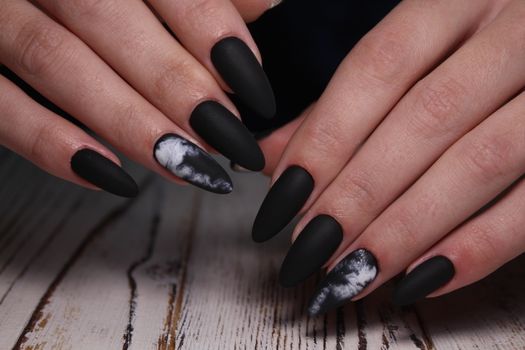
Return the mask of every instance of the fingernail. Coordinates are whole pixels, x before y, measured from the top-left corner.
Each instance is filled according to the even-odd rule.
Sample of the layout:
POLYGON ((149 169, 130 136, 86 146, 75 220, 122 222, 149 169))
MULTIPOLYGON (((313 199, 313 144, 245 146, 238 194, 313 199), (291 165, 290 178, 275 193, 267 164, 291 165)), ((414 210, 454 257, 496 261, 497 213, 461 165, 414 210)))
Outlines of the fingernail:
POLYGON ((280 284, 285 287, 293 287, 305 280, 320 269, 324 265, 337 249, 343 238, 343 232, 341 226, 335 219, 327 215, 319 215, 310 221, 299 235, 292 245, 282 264, 279 276, 280 284))
POLYGON ((310 174, 304 169, 298 166, 291 166, 282 174, 272 187, 263 202, 254 222, 252 233, 253 240, 257 242, 263 242, 270 239, 281 231, 298 213, 308 199, 314 187, 314 180, 310 174))
POLYGON ((446 284, 453 278, 455 271, 453 263, 447 258, 443 256, 436 256, 427 260, 416 267, 401 280, 394 290, 392 300, 395 305, 402 306, 411 304, 425 297, 446 284))
POLYGON ((230 178, 223 168, 207 153, 195 144, 184 138, 175 134, 166 134, 159 139, 154 148, 154 157, 159 164, 167 169, 175 175, 198 187, 214 193, 224 194, 229 193, 234 189, 230 178))
POLYGON ((250 170, 259 171, 263 169, 265 165, 265 158, 255 138, 239 119, 223 106, 215 101, 206 101, 199 104, 191 114, 189 122, 194 131, 206 141, 210 145, 216 149, 226 157, 243 167, 250 170))
POLYGON ((228 37, 215 44, 211 51, 211 59, 215 67, 221 76, 233 91, 245 105, 265 118, 271 118, 275 115, 276 109, 276 104, 273 91, 267 76, 256 57, 251 50, 241 39, 234 37, 228 37))
POLYGON ((71 169, 80 177, 94 185, 110 193, 124 197, 135 197, 138 193, 138 187, 133 178, 114 162, 95 151, 90 149, 83 149, 76 152, 71 159, 71 169))
POLYGON ((313 316, 323 314, 344 304, 360 293, 364 289, 374 280, 377 275, 378 271, 376 260, 374 256, 368 251, 364 249, 358 249, 347 256, 334 267, 321 283, 310 302, 308 310, 309 314, 313 316))

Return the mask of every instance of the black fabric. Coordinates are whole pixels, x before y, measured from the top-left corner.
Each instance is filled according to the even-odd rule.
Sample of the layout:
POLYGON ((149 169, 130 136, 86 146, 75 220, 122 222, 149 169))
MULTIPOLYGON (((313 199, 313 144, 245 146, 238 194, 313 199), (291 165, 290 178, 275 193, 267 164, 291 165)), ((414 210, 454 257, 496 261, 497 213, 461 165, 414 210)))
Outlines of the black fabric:
POLYGON ((295 118, 308 106, 320 96, 339 64, 359 39, 378 23, 400 1, 396 0, 377 0, 367 1, 345 0, 285 0, 280 5, 268 12, 255 22, 248 26, 262 54, 264 68, 271 82, 277 101, 277 113, 275 119, 268 121, 256 116, 238 104, 247 127, 254 132, 275 128, 295 118))

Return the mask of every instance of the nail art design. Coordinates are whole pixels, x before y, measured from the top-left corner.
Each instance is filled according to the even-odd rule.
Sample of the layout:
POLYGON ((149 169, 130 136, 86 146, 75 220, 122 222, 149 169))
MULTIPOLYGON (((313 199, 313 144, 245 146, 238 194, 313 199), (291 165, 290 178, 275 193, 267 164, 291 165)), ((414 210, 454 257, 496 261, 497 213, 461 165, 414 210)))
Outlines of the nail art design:
POLYGON ((225 194, 233 191, 233 186, 230 178, 224 170, 212 157, 199 147, 185 138, 175 134, 166 134, 159 139, 154 148, 154 157, 158 163, 167 169, 175 175, 201 188, 216 193, 225 194))
POLYGON ((270 239, 281 231, 297 214, 307 201, 314 187, 314 180, 310 174, 304 169, 298 166, 291 166, 282 174, 269 191, 260 208, 253 225, 252 234, 253 240, 257 242, 263 242, 270 239))
POLYGON ((377 275, 378 271, 376 260, 374 256, 368 251, 364 249, 358 249, 350 254, 337 264, 333 270, 326 276, 311 300, 308 310, 309 314, 313 316, 323 314, 332 309, 339 307, 357 295, 373 281, 377 275))
POLYGON ((303 281, 319 270, 328 260, 338 248, 343 238, 343 232, 339 223, 333 217, 326 215, 319 215, 310 221, 299 235, 292 245, 282 264, 279 276, 280 284, 285 287, 291 287, 295 286, 303 281))
POLYGON ((435 256, 422 263, 415 268, 402 279, 396 287, 394 291, 392 300, 395 305, 402 306, 411 304, 425 297, 446 284, 455 276, 455 269, 453 263, 447 258, 443 256, 435 256))
POLYGON ((192 113, 189 121, 194 131, 208 143, 225 156, 243 167, 255 171, 259 171, 263 169, 265 165, 265 158, 255 138, 239 119, 223 106, 215 101, 206 101, 199 104, 192 113))
POLYGON ((223 79, 244 104, 255 112, 265 118, 271 118, 275 115, 276 109, 276 104, 273 91, 267 76, 256 57, 251 50, 241 39, 234 37, 228 37, 216 43, 212 49, 211 54, 211 59, 215 67, 223 79))
POLYGON ((128 174, 117 164, 93 150, 89 149, 83 149, 76 152, 71 159, 71 169, 80 177, 98 187, 106 191, 119 196, 128 197, 135 197, 138 193, 138 187, 132 177, 128 174))

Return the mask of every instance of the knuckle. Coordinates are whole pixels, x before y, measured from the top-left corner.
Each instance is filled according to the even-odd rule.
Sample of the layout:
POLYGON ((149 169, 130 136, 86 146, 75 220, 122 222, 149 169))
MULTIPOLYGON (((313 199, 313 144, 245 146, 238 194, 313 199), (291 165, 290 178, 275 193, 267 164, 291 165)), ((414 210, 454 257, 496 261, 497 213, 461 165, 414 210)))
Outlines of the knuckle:
POLYGON ((66 47, 66 33, 62 29, 58 27, 40 20, 34 20, 25 24, 17 35, 17 41, 19 44, 19 54, 17 60, 17 64, 25 71, 29 74, 34 75, 52 73, 53 69, 60 66, 67 57, 71 54, 71 50, 66 47))
POLYGON ((364 37, 358 44, 354 52, 354 62, 359 65, 359 71, 374 80, 389 85, 393 85, 400 81, 400 76, 406 69, 407 60, 410 60, 410 50, 397 33, 384 32, 378 33, 371 32, 364 37))
POLYGON ((486 223, 482 225, 476 224, 470 228, 468 238, 462 241, 461 253, 463 258, 470 263, 478 262, 483 263, 489 261, 493 261, 498 255, 501 250, 498 241, 498 237, 502 234, 494 226, 486 223))
POLYGON ((399 247, 404 247, 410 249, 418 247, 418 240, 420 236, 417 231, 417 224, 412 214, 405 210, 397 210, 395 215, 390 216, 390 219, 387 224, 386 230, 391 237, 393 238, 392 242, 396 242, 399 247))
POLYGON ((329 120, 323 120, 314 122, 314 125, 310 125, 305 129, 306 138, 311 144, 318 154, 324 156, 332 154, 339 149, 342 129, 337 122, 329 120))
POLYGON ((184 16, 181 18, 190 18, 186 16, 195 17, 195 14, 199 14, 199 18, 217 18, 219 10, 218 6, 216 1, 212 0, 193 0, 191 1, 187 1, 187 6, 181 6, 181 10, 184 16))
POLYGON ((360 211, 368 214, 372 212, 375 212, 379 204, 378 192, 377 191, 378 185, 372 180, 375 178, 364 172, 357 173, 357 172, 344 177, 338 185, 341 195, 345 197, 352 202, 353 205, 357 206, 360 211))
POLYGON ((30 143, 28 155, 31 160, 37 161, 45 159, 49 156, 47 153, 48 145, 51 143, 56 142, 62 138, 62 131, 57 123, 45 123, 37 130, 30 143))
POLYGON ((153 98, 158 102, 163 102, 172 98, 176 91, 184 91, 190 95, 196 95, 197 86, 206 86, 203 82, 205 79, 193 63, 187 59, 181 58, 179 59, 170 61, 161 66, 161 68, 157 70, 156 75, 153 79, 153 98))
POLYGON ((144 124, 142 116, 146 113, 141 113, 135 104, 130 103, 128 104, 121 104, 117 106, 113 114, 113 118, 110 117, 108 130, 112 130, 112 137, 121 145, 137 145, 137 141, 127 142, 134 140, 143 140, 145 130, 140 126, 144 124), (130 132, 130 128, 139 133, 139 135, 134 135, 130 132))
POLYGON ((77 18, 95 19, 101 17, 105 17, 112 14, 112 1, 104 0, 70 0, 66 1, 62 1, 54 2, 54 5, 57 7, 56 10, 66 16, 77 18))
POLYGON ((508 138, 495 136, 491 136, 474 140, 469 142, 459 150, 465 160, 464 164, 468 167, 474 177, 478 179, 483 183, 489 182, 500 176, 513 170, 516 166, 512 160, 513 147, 512 143, 508 138))
POLYGON ((457 126, 461 119, 460 117, 462 101, 467 93, 467 89, 455 79, 447 78, 432 83, 420 82, 415 88, 415 105, 409 125, 419 134, 425 137, 438 137, 457 129, 457 126))

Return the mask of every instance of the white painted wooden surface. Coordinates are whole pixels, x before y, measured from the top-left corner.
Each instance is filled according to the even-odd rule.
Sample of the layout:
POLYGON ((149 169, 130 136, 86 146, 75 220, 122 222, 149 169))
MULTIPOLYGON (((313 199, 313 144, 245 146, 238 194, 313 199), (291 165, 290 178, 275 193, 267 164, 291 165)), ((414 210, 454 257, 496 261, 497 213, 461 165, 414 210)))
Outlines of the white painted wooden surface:
POLYGON ((421 303, 415 307, 401 309, 391 306, 388 300, 391 287, 386 285, 364 300, 321 318, 309 320, 303 310, 316 282, 314 278, 301 288, 286 290, 277 286, 276 275, 282 258, 287 249, 288 237, 284 235, 266 244, 254 244, 250 237, 251 223, 267 187, 267 180, 259 175, 234 175, 236 189, 231 196, 219 196, 165 182, 155 175, 127 165, 141 185, 141 196, 131 201, 105 194, 87 191, 46 175, 7 151, 0 150, 0 349, 295 349, 525 349, 525 259, 519 258, 484 281, 446 297, 421 303))

